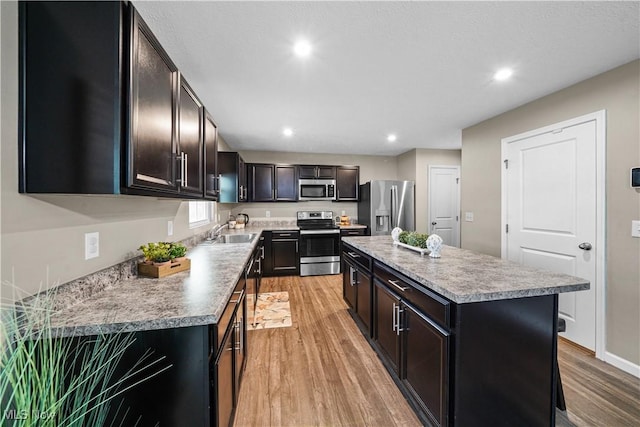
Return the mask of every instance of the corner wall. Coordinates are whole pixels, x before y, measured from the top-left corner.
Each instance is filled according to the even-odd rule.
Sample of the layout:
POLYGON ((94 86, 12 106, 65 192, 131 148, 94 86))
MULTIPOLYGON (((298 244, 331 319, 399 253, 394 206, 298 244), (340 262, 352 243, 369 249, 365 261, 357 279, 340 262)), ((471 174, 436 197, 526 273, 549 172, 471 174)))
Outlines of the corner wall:
POLYGON ((188 229, 188 204, 179 200, 164 200, 151 197, 67 195, 25 195, 18 192, 18 2, 4 2, 0 3, 1 17, 1 82, 2 88, 1 109, 2 131, 0 143, 1 175, 0 181, 1 231, 1 259, 2 297, 13 299, 10 283, 22 289, 27 295, 83 276, 123 261, 136 255, 139 244, 161 240, 180 240, 203 231, 207 226, 197 229, 188 229), (99 258, 84 261, 84 234, 88 232, 100 232, 99 258), (174 235, 167 237, 167 223, 170 219, 174 221, 174 235))
POLYGON ((640 239, 631 237, 631 221, 640 219, 640 191, 629 187, 629 169, 640 164, 640 60, 632 62, 465 129, 462 133, 462 212, 474 212, 474 222, 462 222, 462 247, 490 254, 499 257, 501 250, 501 139, 507 137, 604 109, 607 117, 606 156, 606 351, 635 365, 640 365, 640 239))

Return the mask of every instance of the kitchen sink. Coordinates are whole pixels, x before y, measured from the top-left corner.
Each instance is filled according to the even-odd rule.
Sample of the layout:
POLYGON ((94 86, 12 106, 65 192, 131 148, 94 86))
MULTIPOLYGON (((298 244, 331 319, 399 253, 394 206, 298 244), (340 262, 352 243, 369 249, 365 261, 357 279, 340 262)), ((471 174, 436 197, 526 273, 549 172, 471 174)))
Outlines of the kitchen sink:
POLYGON ((228 234, 222 235, 216 239, 216 243, 249 243, 253 241, 256 237, 258 233, 251 233, 249 234, 228 234))

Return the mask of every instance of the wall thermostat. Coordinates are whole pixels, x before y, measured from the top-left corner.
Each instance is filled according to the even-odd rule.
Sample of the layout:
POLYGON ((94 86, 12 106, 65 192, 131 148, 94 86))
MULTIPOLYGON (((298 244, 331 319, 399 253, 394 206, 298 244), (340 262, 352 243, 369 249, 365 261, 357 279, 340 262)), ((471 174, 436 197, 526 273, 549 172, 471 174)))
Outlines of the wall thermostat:
POLYGON ((631 169, 631 187, 637 188, 640 187, 640 167, 635 167, 631 169))

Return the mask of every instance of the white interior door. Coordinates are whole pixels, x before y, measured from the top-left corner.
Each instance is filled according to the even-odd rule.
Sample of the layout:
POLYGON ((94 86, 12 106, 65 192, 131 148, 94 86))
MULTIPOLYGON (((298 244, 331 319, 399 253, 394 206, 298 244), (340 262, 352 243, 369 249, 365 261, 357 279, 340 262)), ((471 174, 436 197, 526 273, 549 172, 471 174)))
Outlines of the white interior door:
POLYGON ((447 245, 459 247, 460 235, 459 211, 460 197, 459 184, 460 170, 459 166, 429 166, 429 220, 428 218, 429 229, 428 234, 437 234, 443 239, 443 243, 447 245))
POLYGON ((505 156, 506 204, 506 243, 507 259, 527 265, 580 277, 591 281, 590 290, 559 294, 559 316, 566 320, 567 329, 563 336, 587 348, 595 351, 596 343, 596 257, 598 252, 604 250, 596 244, 597 231, 596 214, 597 167, 596 120, 592 120, 519 139, 503 141, 505 156))

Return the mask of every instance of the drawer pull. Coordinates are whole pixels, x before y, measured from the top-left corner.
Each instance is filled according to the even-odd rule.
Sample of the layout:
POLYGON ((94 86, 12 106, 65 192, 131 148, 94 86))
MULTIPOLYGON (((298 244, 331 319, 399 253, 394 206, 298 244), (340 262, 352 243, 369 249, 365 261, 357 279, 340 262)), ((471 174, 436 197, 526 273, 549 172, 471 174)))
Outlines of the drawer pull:
POLYGON ((280 237, 290 237, 291 235, 291 233, 278 233, 277 236, 280 237))
POLYGON ((350 257, 354 258, 358 258, 361 256, 353 252, 346 252, 348 253, 350 257))
POLYGON ((388 282, 392 285, 397 289, 403 292, 407 291, 409 288, 410 287, 405 287, 398 285, 397 281, 396 281, 389 279, 388 278, 388 282))

